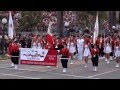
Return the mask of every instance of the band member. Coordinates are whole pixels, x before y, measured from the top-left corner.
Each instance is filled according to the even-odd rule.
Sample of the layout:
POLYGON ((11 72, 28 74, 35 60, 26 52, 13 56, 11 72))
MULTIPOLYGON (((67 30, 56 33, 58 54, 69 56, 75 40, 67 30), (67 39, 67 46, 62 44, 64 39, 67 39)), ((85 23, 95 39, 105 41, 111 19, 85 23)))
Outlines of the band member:
POLYGON ((37 38, 33 38, 32 42, 32 46, 31 47, 35 49, 37 49, 37 38))
POLYGON ((84 39, 82 39, 81 35, 79 38, 78 36, 77 43, 78 57, 78 60, 82 60, 83 56, 83 49, 84 43, 84 39))
POLYGON ((106 59, 104 60, 107 61, 108 65, 110 62, 110 54, 112 51, 109 38, 105 41, 104 50, 106 59))
POLYGON ((98 38, 97 42, 99 49, 99 53, 100 59, 103 59, 104 53, 104 36, 100 36, 102 37, 98 38))
POLYGON ((42 49, 42 44, 41 37, 38 38, 37 49, 42 49))
POLYGON ((116 63, 116 67, 119 67, 120 59, 120 41, 118 37, 115 43, 115 51, 116 63))
POLYGON ((90 55, 90 51, 88 43, 85 41, 84 45, 83 49, 84 47, 83 52, 83 54, 85 62, 85 68, 88 67, 88 58, 90 55))
POLYGON ((68 63, 69 53, 69 49, 68 49, 66 44, 64 44, 64 48, 61 49, 60 54, 62 54, 61 61, 63 69, 63 72, 66 72, 68 63))
POLYGON ((93 67, 93 71, 97 71, 98 63, 99 57, 98 59, 99 55, 99 47, 98 49, 96 45, 95 44, 91 50, 91 54, 92 58, 91 57, 93 67))
POLYGON ((73 64, 74 54, 76 52, 75 43, 73 39, 73 37, 71 37, 70 40, 69 44, 68 42, 69 45, 68 46, 71 58, 71 64, 73 64))
POLYGON ((113 60, 114 52, 115 40, 115 39, 112 35, 110 38, 111 50, 112 50, 110 54, 110 60, 113 60))
POLYGON ((15 68, 16 70, 17 68, 18 63, 19 65, 19 51, 20 47, 18 41, 16 40, 13 41, 13 39, 9 45, 8 49, 8 53, 11 58, 12 64, 11 66, 15 68))

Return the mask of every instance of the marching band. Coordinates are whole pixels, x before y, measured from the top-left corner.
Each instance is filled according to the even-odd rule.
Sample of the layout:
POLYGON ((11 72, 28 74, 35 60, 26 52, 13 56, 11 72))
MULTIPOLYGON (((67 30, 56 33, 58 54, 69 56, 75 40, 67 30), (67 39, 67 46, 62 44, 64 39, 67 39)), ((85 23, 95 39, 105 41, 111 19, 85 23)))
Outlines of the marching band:
MULTIPOLYGON (((58 55, 62 55, 61 60, 61 61, 63 68, 63 72, 67 72, 66 71, 68 60, 70 61, 70 64, 74 64, 74 60, 76 55, 78 58, 78 60, 84 60, 85 62, 85 68, 89 67, 88 66, 88 62, 90 56, 93 66, 93 71, 97 71, 97 70, 99 59, 105 60, 107 63, 108 64, 109 64, 111 59, 113 60, 114 58, 116 61, 116 66, 114 67, 119 67, 120 57, 120 37, 118 36, 105 36, 99 35, 97 39, 95 44, 93 44, 93 37, 91 36, 84 35, 80 35, 76 36, 72 35, 68 37, 66 37, 60 38, 55 35, 54 34, 52 44, 47 41, 46 36, 36 36, 32 37, 31 48, 40 49, 49 49, 56 50, 58 51, 58 55), (64 59, 65 58, 67 59, 64 59)), ((19 40, 14 40, 16 39, 12 40, 10 44, 9 45, 8 51, 9 55, 11 55, 12 66, 16 66, 14 67, 17 68, 18 61, 18 57, 13 57, 15 56, 19 56, 19 51, 20 45, 17 44, 20 43, 19 40)))

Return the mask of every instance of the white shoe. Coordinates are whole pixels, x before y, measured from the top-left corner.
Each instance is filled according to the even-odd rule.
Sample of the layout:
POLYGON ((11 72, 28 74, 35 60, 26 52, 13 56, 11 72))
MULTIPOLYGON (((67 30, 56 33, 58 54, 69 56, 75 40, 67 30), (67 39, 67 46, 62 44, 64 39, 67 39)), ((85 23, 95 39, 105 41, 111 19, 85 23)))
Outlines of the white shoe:
POLYGON ((115 67, 118 68, 119 67, 119 63, 118 65, 117 63, 115 67))
POLYGON ((111 55, 110 58, 111 62, 113 59, 113 57, 111 55))
POLYGON ((106 62, 109 60, 105 59, 106 62))
POLYGON ((14 67, 15 66, 13 62, 11 65, 11 67, 14 67))
POLYGON ((66 68, 63 68, 63 72, 65 73, 66 72, 66 68))
POLYGON ((17 65, 15 65, 14 69, 17 69, 17 65))
POLYGON ((95 67, 94 71, 97 71, 97 67, 95 67))
POLYGON ((71 64, 73 64, 73 61, 71 59, 71 64))
POLYGON ((50 66, 47 66, 48 69, 50 69, 50 66))
POLYGON ((86 68, 89 66, 86 64, 85 67, 86 68))
POLYGON ((108 64, 111 62, 108 60, 107 63, 108 64))

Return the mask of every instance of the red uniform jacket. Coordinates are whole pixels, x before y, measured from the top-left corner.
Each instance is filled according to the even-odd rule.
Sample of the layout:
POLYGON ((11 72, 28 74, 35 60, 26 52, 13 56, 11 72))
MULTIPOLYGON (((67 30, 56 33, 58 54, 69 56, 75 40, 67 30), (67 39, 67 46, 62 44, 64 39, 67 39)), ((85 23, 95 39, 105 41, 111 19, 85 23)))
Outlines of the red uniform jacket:
POLYGON ((11 55, 13 51, 14 52, 19 51, 20 46, 16 43, 10 43, 8 49, 8 54, 11 55))
POLYGON ((93 58, 95 56, 93 55, 99 54, 99 49, 98 48, 94 49, 96 48, 92 48, 91 50, 91 54, 93 58))
POLYGON ((69 52, 68 48, 62 48, 60 52, 60 54, 67 56, 69 58, 70 55, 69 52))

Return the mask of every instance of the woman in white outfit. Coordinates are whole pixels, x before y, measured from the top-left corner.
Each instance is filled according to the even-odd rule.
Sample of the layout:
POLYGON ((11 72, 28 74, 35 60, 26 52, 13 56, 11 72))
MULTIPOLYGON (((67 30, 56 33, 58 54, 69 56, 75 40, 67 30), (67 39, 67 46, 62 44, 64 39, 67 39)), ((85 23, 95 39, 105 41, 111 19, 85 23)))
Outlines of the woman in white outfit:
POLYGON ((37 49, 37 40, 35 38, 32 42, 32 46, 31 47, 35 49, 37 49))
POLYGON ((83 56, 83 51, 84 39, 82 39, 81 37, 77 39, 77 44, 78 56, 78 60, 82 60, 83 56))
POLYGON ((83 54, 85 62, 85 68, 88 67, 88 58, 90 55, 90 50, 89 46, 85 40, 84 48, 83 46, 84 50, 83 48, 83 54))
POLYGON ((119 67, 120 59, 120 40, 118 38, 115 44, 115 52, 116 62, 116 66, 114 67, 119 67))
POLYGON ((111 45, 109 40, 106 40, 105 43, 104 47, 104 51, 106 59, 105 62, 106 60, 109 65, 110 61, 110 54, 112 51, 111 45))
POLYGON ((75 44, 73 40, 71 38, 69 42, 68 40, 67 47, 69 50, 71 58, 71 64, 73 64, 73 58, 74 54, 76 51, 75 44))
POLYGON ((37 47, 37 49, 42 49, 42 42, 40 37, 38 40, 37 47))

